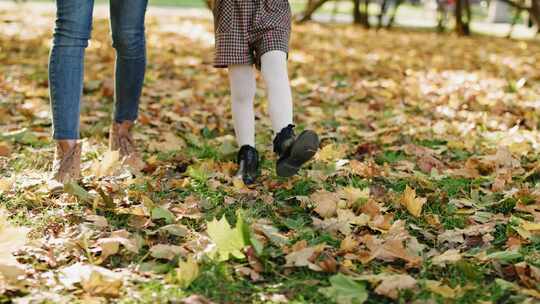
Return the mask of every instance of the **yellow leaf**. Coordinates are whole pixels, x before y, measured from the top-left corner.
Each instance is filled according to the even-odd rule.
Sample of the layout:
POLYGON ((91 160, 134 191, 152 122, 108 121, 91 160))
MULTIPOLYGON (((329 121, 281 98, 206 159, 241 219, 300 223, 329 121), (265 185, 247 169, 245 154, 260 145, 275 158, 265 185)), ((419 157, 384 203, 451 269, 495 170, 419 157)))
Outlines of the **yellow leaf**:
POLYGON ((521 223, 521 227, 526 230, 529 231, 536 231, 540 230, 540 223, 531 222, 529 221, 523 220, 521 223))
POLYGON ((179 266, 176 270, 176 277, 181 288, 186 288, 200 275, 200 270, 199 266, 193 257, 189 256, 186 262, 180 260, 179 266))
POLYGON ((351 235, 347 235, 341 242, 340 246, 340 250, 344 252, 354 252, 357 248, 358 250, 359 242, 351 235))
POLYGON ((444 285, 440 282, 431 280, 427 280, 425 283, 426 288, 430 291, 439 295, 445 298, 449 298, 451 299, 456 297, 456 290, 453 289, 446 285, 444 285))
POLYGON ((81 279, 81 285, 85 291, 92 295, 96 296, 111 297, 118 297, 120 293, 120 290, 123 284, 120 279, 112 278, 106 276, 98 271, 92 271, 89 277, 81 279))
POLYGON ((367 187, 363 189, 356 188, 352 187, 344 187, 340 192, 340 196, 344 199, 350 204, 354 204, 358 202, 360 200, 366 200, 369 198, 370 192, 369 188, 367 187))
POLYGON ((422 209, 427 200, 426 198, 421 198, 416 196, 416 191, 408 186, 407 186, 403 194, 401 202, 413 216, 418 217, 421 215, 422 209))
POLYGON ((8 192, 12 189, 14 184, 16 180, 15 177, 10 177, 12 178, 0 178, 0 192, 8 192))
POLYGON ((345 156, 345 147, 334 144, 330 144, 325 146, 318 152, 317 157, 318 160, 326 162, 332 162, 342 158, 345 156))
POLYGON ((215 253, 220 261, 227 261, 231 255, 236 258, 240 259, 246 257, 242 251, 247 244, 247 242, 244 237, 244 229, 246 229, 245 224, 241 216, 238 217, 237 223, 235 228, 232 229, 224 215, 219 221, 215 219, 207 224, 207 232, 210 238, 216 245, 215 253))
POLYGON ((368 105, 356 102, 350 104, 347 108, 347 113, 350 118, 357 120, 361 119, 366 117, 366 116, 369 111, 368 105))

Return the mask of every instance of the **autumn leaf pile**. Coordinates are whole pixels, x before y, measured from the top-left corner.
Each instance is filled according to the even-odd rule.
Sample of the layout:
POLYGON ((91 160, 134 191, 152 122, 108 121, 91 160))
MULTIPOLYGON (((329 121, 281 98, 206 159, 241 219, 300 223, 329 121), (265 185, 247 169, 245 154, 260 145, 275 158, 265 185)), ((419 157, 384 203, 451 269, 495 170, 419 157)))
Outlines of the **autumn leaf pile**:
POLYGON ((262 81, 257 96, 258 146, 263 154, 262 175, 256 187, 246 188, 235 176, 235 152, 226 73, 212 68, 212 26, 207 14, 154 11, 147 22, 149 62, 136 137, 144 159, 143 167, 124 166, 117 154, 105 151, 113 97, 112 75, 114 54, 110 46, 108 23, 101 17, 95 21, 92 45, 87 49, 85 93, 82 109, 83 180, 67 185, 65 194, 52 195, 46 191, 45 182, 52 158, 47 79, 47 60, 53 12, 34 12, 34 19, 6 9, 0 11, 0 284, 0 303, 107 303, 539 303, 540 294, 540 46, 537 41, 514 41, 488 37, 458 38, 451 35, 405 31, 367 31, 354 26, 309 24, 294 27, 289 66, 299 129, 310 127, 322 134, 322 148, 308 168, 290 180, 275 177, 269 124, 262 81))

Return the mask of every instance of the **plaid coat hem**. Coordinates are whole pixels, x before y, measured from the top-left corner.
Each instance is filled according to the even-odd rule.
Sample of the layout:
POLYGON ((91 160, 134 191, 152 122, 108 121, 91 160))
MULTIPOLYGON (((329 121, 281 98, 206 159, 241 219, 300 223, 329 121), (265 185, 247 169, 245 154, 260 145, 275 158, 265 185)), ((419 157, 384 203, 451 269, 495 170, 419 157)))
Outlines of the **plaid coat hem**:
POLYGON ((270 51, 278 50, 288 53, 291 28, 291 10, 288 0, 220 0, 215 4, 214 13, 214 19, 216 47, 215 53, 214 66, 220 68, 236 64, 255 64, 260 69, 260 59, 262 55, 270 51))

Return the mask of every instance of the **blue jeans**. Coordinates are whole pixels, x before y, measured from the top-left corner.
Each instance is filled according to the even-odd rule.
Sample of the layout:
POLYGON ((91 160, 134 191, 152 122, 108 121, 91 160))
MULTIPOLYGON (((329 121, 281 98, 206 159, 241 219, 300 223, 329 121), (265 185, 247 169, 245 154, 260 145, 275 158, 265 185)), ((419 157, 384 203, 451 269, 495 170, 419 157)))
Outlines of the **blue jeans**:
MULTIPOLYGON (((49 64, 49 82, 53 123, 53 138, 57 140, 79 139, 80 108, 83 86, 84 64, 84 53, 91 35, 94 0, 56 0, 57 10, 56 24, 49 64)), ((137 120, 140 97, 144 79, 146 64, 145 29, 144 25, 145 15, 148 0, 110 0, 110 9, 113 46, 116 50, 115 79, 115 109, 114 118, 117 122, 137 120)))

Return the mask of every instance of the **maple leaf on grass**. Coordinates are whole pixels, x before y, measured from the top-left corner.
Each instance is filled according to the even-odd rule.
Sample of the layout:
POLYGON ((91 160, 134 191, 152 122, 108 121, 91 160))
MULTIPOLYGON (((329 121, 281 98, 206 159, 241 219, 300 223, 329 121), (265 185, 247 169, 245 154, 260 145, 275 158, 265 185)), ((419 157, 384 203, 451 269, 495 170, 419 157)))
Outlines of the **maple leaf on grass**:
POLYGON ((422 212, 423 205, 426 203, 427 199, 423 198, 417 197, 416 192, 415 190, 411 188, 407 185, 405 190, 402 196, 401 202, 413 216, 418 217, 420 217, 422 212))
POLYGON ((331 285, 328 287, 320 289, 320 292, 330 299, 334 301, 338 304, 361 304, 365 302, 368 298, 368 293, 364 283, 355 281, 353 278, 344 275, 340 273, 331 277, 329 280, 331 285))
POLYGON ((232 228, 225 217, 224 215, 219 221, 215 219, 207 224, 207 233, 211 240, 215 243, 216 247, 211 254, 220 261, 227 261, 231 255, 235 258, 241 259, 246 258, 242 250, 249 244, 247 234, 248 229, 240 213, 239 213, 236 226, 232 228))

